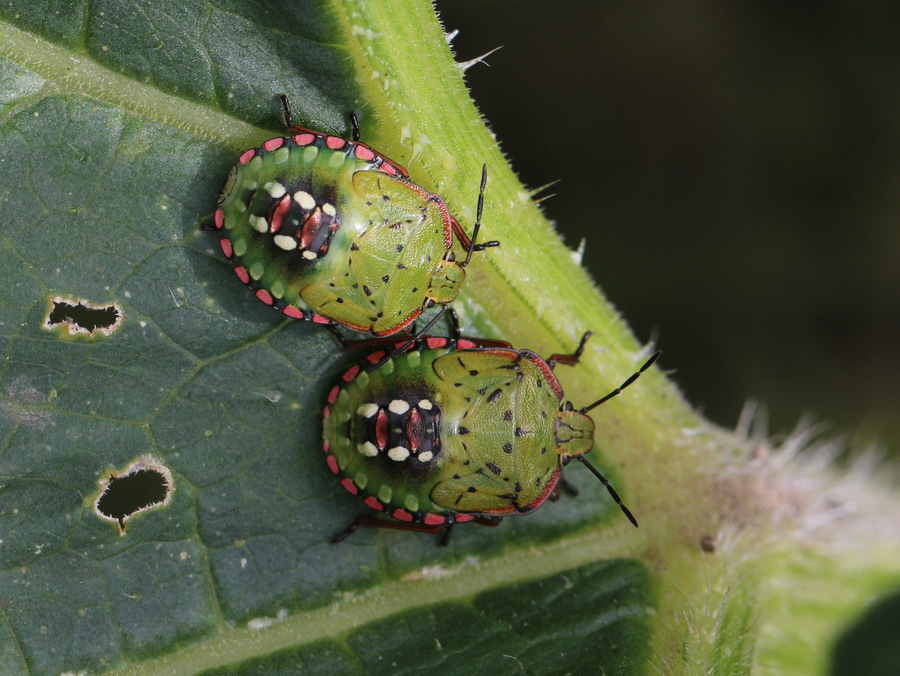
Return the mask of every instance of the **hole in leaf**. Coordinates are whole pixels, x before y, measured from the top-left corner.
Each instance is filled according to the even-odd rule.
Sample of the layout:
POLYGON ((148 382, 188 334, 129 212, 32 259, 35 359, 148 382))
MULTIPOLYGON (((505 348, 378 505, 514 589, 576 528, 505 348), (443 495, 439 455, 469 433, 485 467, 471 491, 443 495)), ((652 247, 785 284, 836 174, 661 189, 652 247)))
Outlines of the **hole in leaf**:
POLYGON ((50 297, 50 307, 43 326, 45 330, 55 330, 61 328, 71 336, 83 335, 92 338, 98 335, 109 336, 119 328, 124 317, 121 309, 117 303, 106 305, 95 305, 85 300, 79 299, 75 300, 58 296, 50 297))
POLYGON ((110 473, 100 482, 102 490, 95 503, 95 512, 102 518, 114 522, 118 525, 120 536, 126 533, 126 522, 132 517, 142 512, 168 504, 174 491, 174 485, 170 470, 159 461, 149 456, 142 456, 123 471, 110 473))

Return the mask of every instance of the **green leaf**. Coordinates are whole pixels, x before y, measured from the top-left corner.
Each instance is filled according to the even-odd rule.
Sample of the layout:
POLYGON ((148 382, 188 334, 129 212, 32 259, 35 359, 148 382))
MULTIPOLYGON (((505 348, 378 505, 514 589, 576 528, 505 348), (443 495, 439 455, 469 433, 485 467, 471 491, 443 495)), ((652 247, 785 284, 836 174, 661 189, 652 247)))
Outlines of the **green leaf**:
MULTIPOLYGON (((322 641, 339 641, 359 665, 373 660, 375 644, 395 661, 413 652, 466 666, 463 647, 475 636, 551 664, 578 663, 599 630, 629 654, 602 649, 611 664, 633 663, 646 629, 647 578, 635 564, 591 566, 589 557, 549 557, 510 575, 503 570, 522 551, 616 510, 582 471, 572 478, 587 495, 495 532, 459 528, 448 550, 423 535, 364 532, 338 548, 326 541, 365 508, 337 485, 323 461, 320 418, 325 395, 347 360, 330 335, 314 325, 286 321, 249 296, 221 257, 214 237, 198 229, 199 216, 209 212, 236 153, 280 132, 278 92, 290 92, 296 118, 311 126, 346 133, 346 111, 361 110, 367 139, 374 125, 355 80, 348 48, 331 14, 316 6, 218 8, 156 4, 139 13, 113 3, 100 3, 87 16, 36 5, 4 18, 3 119, 0 130, 3 268, 2 336, 8 352, 2 376, 3 416, 0 507, 4 522, 0 582, 5 599, 2 673, 45 673, 135 667, 154 657, 184 673, 216 664, 237 664, 288 649, 300 660, 318 653, 322 641), (149 455, 173 473, 175 490, 167 505, 150 509, 126 521, 124 535, 94 510, 103 480, 149 455), (116 304, 124 317, 117 331, 90 338, 42 328, 54 297, 99 306, 116 304), (584 584, 554 591, 544 604, 560 617, 546 635, 536 620, 528 628, 490 604, 521 605, 526 618, 546 587, 584 576, 584 584), (464 564, 483 581, 447 580, 428 570, 478 554, 489 561, 464 564), (288 611, 280 638, 259 649, 255 627, 288 611), (361 607, 342 624, 329 619, 333 603, 362 594, 361 607), (425 626, 441 626, 452 617, 443 654, 425 626), (533 632, 545 640, 571 634, 565 645, 531 646, 533 632), (405 639, 384 640, 397 622, 407 627, 405 639), (594 614, 596 604, 623 607, 594 614), (592 610, 590 618, 577 615, 581 604, 592 610), (354 631, 358 616, 370 622, 354 631)), ((519 668, 514 658, 487 651, 510 674, 519 668)))
POLYGON ((489 166, 484 235, 503 243, 474 260, 458 308, 467 331, 548 353, 572 351, 585 328, 596 333, 579 367, 559 371, 569 398, 582 405, 620 385, 647 357, 527 196, 479 118, 429 2, 227 2, 79 3, 50 0, 0 8, 0 338, 6 354, 0 369, 0 674, 119 673, 473 673, 675 673, 746 673, 752 660, 758 607, 753 535, 720 541, 721 553, 710 557, 697 545, 704 535, 719 536, 739 511, 744 526, 758 523, 758 496, 738 479, 724 489, 718 467, 745 447, 699 420, 660 374, 648 371, 627 393, 592 413, 598 428, 593 458, 642 522, 635 531, 591 474, 574 463, 565 474, 581 493, 492 529, 459 526, 445 549, 429 535, 368 530, 335 547, 327 540, 367 508, 339 486, 323 461, 321 416, 327 393, 351 360, 322 327, 284 319, 251 297, 198 220, 211 212, 227 171, 241 151, 283 131, 278 93, 289 94, 297 123, 347 136, 349 110, 360 114, 364 141, 408 166, 413 180, 442 195, 464 225, 473 221, 482 162, 489 166), (161 465, 173 477, 174 493, 119 525, 99 516, 94 506, 105 485, 136 462, 161 465), (74 335, 44 326, 56 298, 93 307, 116 307, 122 322, 108 335, 74 335))

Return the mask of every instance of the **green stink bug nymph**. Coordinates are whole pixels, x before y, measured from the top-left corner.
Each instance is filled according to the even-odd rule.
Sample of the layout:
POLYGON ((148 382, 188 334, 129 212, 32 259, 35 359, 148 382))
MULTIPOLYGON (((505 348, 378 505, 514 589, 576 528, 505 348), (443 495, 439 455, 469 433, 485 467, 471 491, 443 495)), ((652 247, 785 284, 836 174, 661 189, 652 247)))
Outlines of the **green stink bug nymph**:
POLYGON ((411 182, 405 168, 360 142, 355 116, 353 141, 294 126, 286 98, 282 97, 289 136, 273 138, 241 155, 228 176, 211 223, 203 226, 219 232, 221 248, 239 277, 261 301, 289 316, 329 325, 337 324, 376 336, 388 336, 408 328, 424 308, 450 303, 459 293, 472 252, 498 243, 475 244, 480 224, 486 175, 483 171, 476 222, 471 241, 440 197, 411 182), (455 236, 467 255, 459 262, 452 249, 455 236))
POLYGON ((545 360, 529 350, 516 350, 506 342, 426 336, 384 362, 385 349, 366 357, 368 369, 359 363, 346 371, 330 392, 324 414, 324 448, 329 469, 339 476, 344 488, 393 520, 363 517, 331 540, 340 541, 362 525, 438 532, 455 523, 473 521, 495 525, 503 516, 529 513, 557 494, 562 468, 573 458, 587 464, 635 526, 637 522, 602 475, 582 457, 592 449, 594 425, 587 412, 618 394, 656 361, 659 351, 618 388, 591 405, 578 410, 563 398, 563 391, 552 370, 557 363, 576 365, 590 333, 586 333, 574 355, 553 355, 545 360))

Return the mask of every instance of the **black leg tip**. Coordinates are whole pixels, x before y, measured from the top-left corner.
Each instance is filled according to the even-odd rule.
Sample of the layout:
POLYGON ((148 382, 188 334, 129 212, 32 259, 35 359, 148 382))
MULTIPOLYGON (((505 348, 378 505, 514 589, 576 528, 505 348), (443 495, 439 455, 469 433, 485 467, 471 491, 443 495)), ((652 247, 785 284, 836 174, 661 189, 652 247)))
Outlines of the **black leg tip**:
POLYGON ((329 538, 329 542, 332 544, 337 544, 345 540, 356 531, 359 527, 358 522, 354 521, 342 532, 334 535, 329 538))

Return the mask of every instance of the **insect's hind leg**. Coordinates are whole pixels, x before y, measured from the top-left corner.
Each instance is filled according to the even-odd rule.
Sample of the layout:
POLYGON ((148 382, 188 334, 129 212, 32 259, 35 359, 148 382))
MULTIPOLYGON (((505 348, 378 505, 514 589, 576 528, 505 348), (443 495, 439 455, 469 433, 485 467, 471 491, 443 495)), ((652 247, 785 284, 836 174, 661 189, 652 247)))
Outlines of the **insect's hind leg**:
MULTIPOLYGON (((441 546, 445 546, 449 543, 450 535, 453 529, 454 523, 447 524, 431 525, 383 519, 375 517, 361 516, 349 524, 345 530, 330 537, 329 540, 331 544, 338 544, 346 539, 360 528, 364 527, 379 528, 412 532, 435 533, 443 533, 440 543, 441 546)), ((496 516, 478 516, 471 522, 493 527, 499 525, 503 517, 496 516)))
MULTIPOLYGON (((430 533, 440 533, 450 529, 444 524, 431 526, 422 524, 382 519, 376 517, 362 516, 351 522, 345 530, 330 537, 329 540, 331 544, 337 544, 343 541, 359 529, 362 528, 378 528, 407 531, 430 533)), ((449 538, 446 532, 442 539, 442 544, 449 538)))

